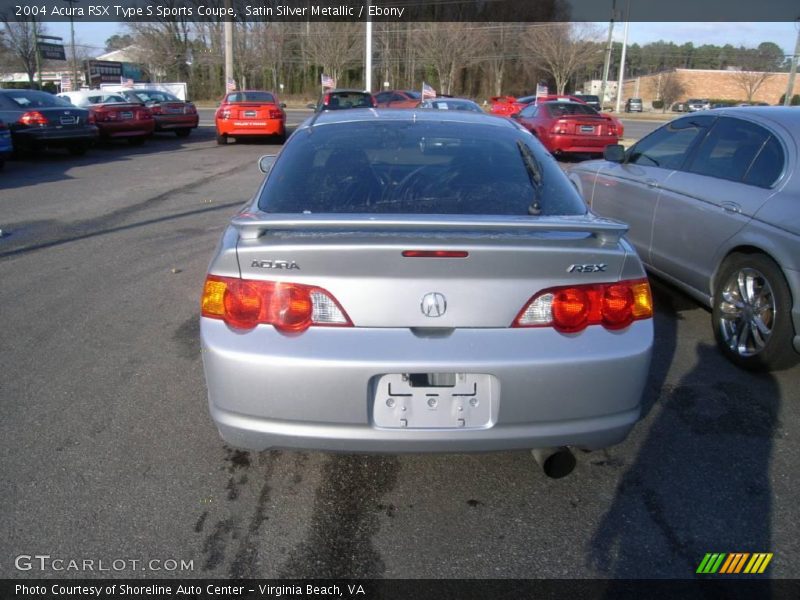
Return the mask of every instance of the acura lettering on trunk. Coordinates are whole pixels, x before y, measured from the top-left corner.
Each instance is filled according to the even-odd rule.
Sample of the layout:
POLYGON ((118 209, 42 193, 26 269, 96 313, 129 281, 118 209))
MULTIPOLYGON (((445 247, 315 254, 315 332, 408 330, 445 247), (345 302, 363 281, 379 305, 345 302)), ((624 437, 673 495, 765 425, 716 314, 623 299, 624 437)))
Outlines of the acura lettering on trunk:
POLYGON ((251 202, 232 219, 210 264, 201 299, 201 340, 211 416, 225 442, 246 449, 288 448, 364 452, 451 452, 531 449, 547 474, 562 477, 576 464, 570 448, 597 450, 623 441, 638 419, 653 343, 653 308, 649 285, 639 258, 624 237, 626 225, 591 214, 549 152, 528 132, 514 122, 466 112, 356 109, 318 113, 299 127, 281 151, 251 202))

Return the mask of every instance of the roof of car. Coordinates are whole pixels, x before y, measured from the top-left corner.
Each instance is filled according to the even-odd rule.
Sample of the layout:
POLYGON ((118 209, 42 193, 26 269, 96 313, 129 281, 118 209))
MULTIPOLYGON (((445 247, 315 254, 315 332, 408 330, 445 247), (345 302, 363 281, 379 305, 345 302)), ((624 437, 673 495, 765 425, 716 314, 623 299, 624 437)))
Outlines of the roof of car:
POLYGON ((326 111, 317 113, 314 117, 299 126, 298 130, 317 126, 350 122, 365 122, 388 121, 474 123, 503 128, 519 129, 518 125, 512 121, 487 114, 465 111, 444 111, 424 109, 391 109, 369 108, 358 108, 341 111, 326 111))
MULTIPOLYGON (((740 106, 736 107, 715 108, 713 112, 714 116, 752 117, 756 119, 780 124, 784 126, 796 129, 800 127, 800 111, 797 107, 775 106, 740 106)), ((688 115, 680 118, 692 117, 688 115)))

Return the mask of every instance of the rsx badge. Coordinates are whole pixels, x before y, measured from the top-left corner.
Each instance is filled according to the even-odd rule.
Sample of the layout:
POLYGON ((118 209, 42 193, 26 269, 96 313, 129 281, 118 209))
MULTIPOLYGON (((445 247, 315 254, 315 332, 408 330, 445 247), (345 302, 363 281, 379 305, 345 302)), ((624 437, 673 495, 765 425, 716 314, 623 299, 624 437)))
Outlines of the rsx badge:
POLYGON ((568 267, 567 272, 570 273, 576 272, 579 273, 586 273, 605 272, 607 268, 607 264, 573 264, 568 267))

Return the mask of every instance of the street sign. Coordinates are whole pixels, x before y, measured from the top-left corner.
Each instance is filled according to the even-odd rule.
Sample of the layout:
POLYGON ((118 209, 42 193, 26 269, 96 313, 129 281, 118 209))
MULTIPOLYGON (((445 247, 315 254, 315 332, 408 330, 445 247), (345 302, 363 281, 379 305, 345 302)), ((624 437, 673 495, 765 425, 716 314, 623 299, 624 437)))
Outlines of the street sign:
POLYGON ((64 46, 60 44, 43 42, 37 42, 37 44, 41 57, 45 59, 66 61, 64 46))

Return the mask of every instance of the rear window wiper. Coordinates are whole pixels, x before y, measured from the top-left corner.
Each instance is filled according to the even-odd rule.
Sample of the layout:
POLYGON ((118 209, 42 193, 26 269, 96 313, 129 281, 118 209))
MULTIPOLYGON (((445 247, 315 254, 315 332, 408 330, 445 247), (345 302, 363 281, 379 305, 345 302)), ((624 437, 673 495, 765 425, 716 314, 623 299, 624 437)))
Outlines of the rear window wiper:
POLYGON ((534 189, 535 196, 528 208, 528 213, 533 216, 537 216, 541 214, 542 210, 539 200, 541 183, 543 178, 541 166, 531 151, 525 143, 518 139, 517 144, 522 160, 534 189))

